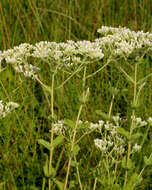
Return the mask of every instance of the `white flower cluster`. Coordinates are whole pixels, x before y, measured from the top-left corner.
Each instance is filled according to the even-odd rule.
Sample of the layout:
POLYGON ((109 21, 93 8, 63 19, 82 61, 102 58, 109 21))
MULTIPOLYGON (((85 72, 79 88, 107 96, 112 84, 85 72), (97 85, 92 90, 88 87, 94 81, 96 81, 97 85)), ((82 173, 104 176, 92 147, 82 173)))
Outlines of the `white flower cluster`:
POLYGON ((103 120, 99 120, 98 123, 92 123, 92 121, 88 127, 89 129, 93 131, 96 130, 100 132, 104 123, 104 121, 103 120))
POLYGON ((31 56, 34 57, 36 57, 45 60, 47 60, 52 63, 51 64, 52 67, 56 66, 59 68, 72 66, 76 66, 80 63, 91 60, 96 60, 102 59, 104 55, 101 48, 98 43, 99 42, 81 41, 75 42, 71 40, 70 40, 66 42, 68 43, 60 43, 43 41, 35 44, 34 49, 34 50, 31 56))
POLYGON ((142 50, 150 48, 152 51, 152 33, 140 31, 136 32, 129 29, 120 27, 118 28, 104 26, 97 30, 103 37, 96 39, 94 42, 86 41, 87 40, 74 42, 75 41, 70 40, 65 43, 61 43, 42 41, 33 45, 26 43, 24 43, 11 49, 4 51, 0 51, 0 66, 2 61, 4 58, 7 63, 11 63, 18 72, 22 72, 26 76, 34 78, 38 77, 36 73, 39 69, 32 65, 29 66, 28 59, 30 57, 39 59, 47 62, 51 64, 52 68, 56 67, 59 68, 72 66, 76 66, 80 63, 84 62, 88 63, 88 61, 93 60, 98 60, 103 59, 104 55, 109 56, 113 56, 124 55, 128 56, 134 52, 134 50, 142 50))
POLYGON ((1 60, 4 59, 5 59, 7 63, 9 63, 16 64, 21 62, 22 61, 27 59, 27 57, 29 57, 31 53, 32 49, 33 51, 33 46, 27 43, 23 43, 23 44, 18 45, 20 46, 16 46, 12 49, 9 49, 4 51, 0 53, 1 60))
POLYGON ((136 152, 141 149, 141 146, 136 143, 135 144, 132 148, 132 153, 136 152))
POLYGON ((38 67, 34 66, 31 64, 24 64, 22 63, 18 65, 14 65, 14 67, 16 71, 24 74, 24 76, 29 77, 34 79, 38 77, 37 76, 36 71, 39 71, 41 69, 38 67))
POLYGON ((147 121, 143 120, 141 120, 143 119, 139 117, 135 117, 133 118, 131 115, 131 119, 134 119, 135 122, 135 126, 136 128, 139 127, 146 126, 149 122, 150 120, 150 116, 147 121))
MULTIPOLYGON (((96 123, 85 121, 84 122, 80 120, 79 119, 78 125, 80 126, 84 126, 83 128, 89 135, 89 133, 94 131, 100 134, 102 138, 98 138, 94 139, 94 143, 97 148, 104 154, 110 154, 113 158, 114 159, 122 156, 125 152, 125 150, 127 146, 127 141, 126 137, 118 133, 117 130, 122 124, 123 122, 123 126, 128 120, 127 119, 123 119, 118 116, 112 116, 112 120, 114 121, 106 121, 100 120, 96 123)), ((64 122, 64 120, 58 120, 54 125, 54 131, 57 135, 61 135, 66 136, 67 132, 70 134, 71 134, 71 132, 72 128, 67 126, 64 122)), ((139 117, 134 117, 135 125, 137 128, 140 127, 148 125, 152 125, 152 117, 150 117, 146 120, 148 121, 143 120, 139 117)), ((136 143, 138 142, 133 142, 131 147, 132 147, 131 153, 133 154, 134 153, 141 149, 141 146, 136 143)), ((131 119, 133 119, 132 116, 131 119)))
POLYGON ((111 27, 104 26, 97 30, 103 36, 100 38, 95 40, 95 42, 98 42, 102 48, 104 54, 108 54, 113 56, 116 55, 116 56, 120 55, 124 55, 129 56, 135 50, 140 50, 146 48, 146 49, 150 48, 151 50, 152 46, 152 33, 147 32, 145 33, 142 31, 135 32, 130 30, 131 29, 120 27, 119 28, 111 27))
POLYGON ((149 117, 147 121, 149 124, 152 124, 152 117, 149 117))
POLYGON ((64 120, 58 120, 58 122, 53 125, 53 127, 54 133, 59 134, 63 134, 63 132, 66 128, 68 126, 64 125, 64 120))
MULTIPOLYGON (((117 129, 120 125, 121 118, 118 116, 113 116, 113 121, 115 122, 111 122, 109 121, 103 122, 103 124, 102 128, 100 128, 101 139, 98 138, 94 140, 95 146, 100 149, 103 153, 110 153, 110 152, 115 155, 121 155, 125 152, 126 140, 123 136, 117 133, 117 129)), ((99 133, 99 130, 98 131, 99 133)))
MULTIPOLYGON (((71 130, 70 126, 69 128, 67 124, 65 124, 64 120, 58 120, 56 124, 55 122, 53 125, 54 134, 55 133, 58 135, 65 135, 65 132, 71 130)), ((78 122, 78 125, 84 124, 83 123, 80 119, 78 122)), ((86 124, 88 124, 88 121, 85 121, 87 122, 83 122, 86 124)))
POLYGON ((26 76, 34 78, 37 78, 36 71, 40 69, 28 63, 28 58, 39 58, 39 59, 44 61, 44 60, 51 64, 51 65, 53 69, 54 65, 60 68, 64 66, 68 67, 69 66, 73 65, 77 66, 78 63, 82 63, 82 61, 98 60, 103 58, 104 55, 100 46, 98 42, 82 41, 75 42, 70 40, 65 43, 61 43, 42 41, 33 45, 25 43, 15 47, 13 49, 9 49, 5 51, 0 51, 0 66, 2 61, 4 58, 6 62, 11 64, 15 68, 17 72, 22 72, 26 76))
MULTIPOLYGON (((118 154, 119 153, 123 154, 125 150, 124 148, 126 144, 125 138, 121 136, 121 135, 117 133, 117 127, 119 126, 119 122, 121 119, 120 117, 116 116, 113 117, 114 123, 108 121, 104 122, 103 120, 100 120, 96 123, 86 121, 84 122, 80 120, 79 121, 79 126, 86 126, 82 129, 84 129, 89 133, 95 131, 101 134, 103 138, 99 139, 95 139, 94 141, 96 146, 102 151, 112 151, 118 154), (105 130, 107 134, 105 137, 105 130)), ((58 134, 63 135, 67 134, 67 130, 70 134, 71 132, 71 127, 68 127, 64 122, 64 120, 58 120, 58 122, 54 124, 54 131, 58 136, 58 134)))
MULTIPOLYGON (((22 72, 26 76, 34 78, 37 78, 37 74, 36 74, 39 69, 28 62, 28 58, 37 58, 41 60, 45 61, 50 64, 53 70, 54 67, 60 69, 63 67, 67 68, 72 66, 76 66, 83 62, 86 63, 93 60, 93 61, 102 59, 105 56, 109 57, 121 56, 125 56, 127 57, 138 50, 139 52, 143 52, 148 49, 152 50, 152 33, 140 31, 136 32, 129 29, 120 27, 118 28, 104 26, 97 30, 103 37, 97 39, 93 42, 88 41, 84 40, 75 42, 75 41, 70 40, 65 43, 64 42, 60 43, 43 41, 37 43, 33 45, 26 43, 21 44, 17 46, 12 49, 9 49, 5 51, 0 51, 0 65, 1 67, 1 62, 4 58, 7 63, 11 63, 13 67, 18 71, 16 72, 22 72)), ((137 54, 136 57, 141 56, 137 54)))
POLYGON ((62 60, 62 58, 71 58, 74 56, 78 56, 80 59, 82 55, 84 58, 88 57, 92 59, 102 59, 104 55, 103 56, 102 50, 98 43, 96 42, 84 41, 86 40, 82 41, 75 42, 71 40, 67 41, 67 43, 61 43, 42 41, 40 42, 35 44, 33 53, 32 54, 33 57, 44 58, 50 59, 54 59, 55 61, 62 60))
POLYGON ((34 79, 38 76, 37 75, 36 73, 39 69, 38 67, 34 66, 33 65, 28 63, 28 57, 31 57, 31 55, 33 51, 33 45, 31 45, 27 43, 23 43, 18 46, 16 46, 12 49, 9 49, 2 52, 0 52, 0 66, 2 61, 4 58, 6 62, 12 65, 17 72, 19 72, 23 73, 26 77, 30 77, 34 79))
MULTIPOLYGON (((113 152, 117 152, 117 154, 123 154, 125 150, 126 144, 127 146, 126 142, 127 142, 125 138, 121 135, 117 133, 117 127, 121 126, 120 122, 123 120, 118 116, 113 116, 114 123, 108 121, 104 122, 102 129, 103 130, 105 130, 103 134, 101 132, 101 139, 96 139, 94 140, 95 146, 101 150, 101 151, 105 153, 110 150, 113 152), (105 132, 106 130, 106 134, 105 136, 105 132)), ((152 125, 152 117, 150 117, 146 120, 148 121, 143 120, 139 117, 131 117, 131 119, 134 119, 135 123, 135 128, 143 127, 144 126, 148 125, 152 125)), ((134 144, 133 142, 132 147, 132 153, 134 153, 141 149, 141 146, 136 143, 134 144)), ((126 119, 122 121, 124 122, 123 123, 127 121, 127 119, 126 119)), ((96 125, 95 128, 95 129, 98 129, 96 125)), ((99 130, 95 130, 97 131, 99 130)))
POLYGON ((20 105, 14 102, 9 102, 4 104, 2 100, 0 100, 0 118, 3 118, 13 110, 19 106, 20 105))

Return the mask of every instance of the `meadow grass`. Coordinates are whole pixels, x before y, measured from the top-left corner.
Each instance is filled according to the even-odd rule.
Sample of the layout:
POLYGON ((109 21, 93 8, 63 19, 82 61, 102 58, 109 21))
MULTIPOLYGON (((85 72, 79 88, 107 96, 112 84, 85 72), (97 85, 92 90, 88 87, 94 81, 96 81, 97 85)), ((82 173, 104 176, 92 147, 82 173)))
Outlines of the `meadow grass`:
MULTIPOLYGON (((138 65, 133 56, 129 59, 120 58, 116 64, 113 60, 104 68, 99 72, 94 75, 91 75, 108 62, 108 56, 100 60, 87 65, 87 67, 82 67, 80 71, 75 74, 75 68, 68 70, 62 70, 54 74, 50 65, 38 59, 31 59, 28 61, 41 69, 38 76, 39 80, 35 80, 28 78, 14 70, 12 66, 3 59, 0 70, 0 100, 7 102, 16 102, 20 105, 12 113, 1 119, 0 136, 0 189, 8 190, 65 189, 113 189, 152 189, 151 176, 151 163, 152 133, 150 123, 142 127, 135 129, 136 121, 134 116, 141 117, 143 121, 147 121, 152 114, 152 79, 150 76, 139 84, 136 83, 143 78, 151 74, 151 51, 143 56, 138 65), (107 140, 108 133, 106 122, 102 129, 103 134, 91 126, 99 126, 98 120, 108 121, 113 126, 117 125, 112 117, 118 115, 124 120, 119 123, 119 132, 123 137, 128 138, 125 148, 126 152, 119 155, 110 155, 110 149, 104 154, 101 150, 96 147, 101 145, 101 141, 97 141, 95 146, 94 140, 97 139, 107 140), (131 138, 133 135, 136 143, 143 146, 141 150, 131 154, 131 138), (63 129, 62 133, 56 134, 54 125, 58 126, 57 121, 65 119, 60 126, 64 127, 69 126, 69 131, 63 129), (61 86, 71 74, 73 76, 62 86, 61 86), (135 82, 130 82, 127 75, 129 75, 135 82), (115 160, 112 166, 112 156, 115 160), (135 185, 135 181, 140 183, 135 185), (84 121, 79 124, 80 120, 84 121)), ((152 28, 152 16, 151 11, 152 5, 150 1, 123 0, 117 1, 112 0, 102 1, 96 0, 92 1, 64 0, 49 1, 23 0, 0 0, 0 49, 3 51, 25 42, 32 44, 42 41, 66 42, 66 40, 90 40, 92 41, 100 36, 96 30, 102 26, 125 26, 135 31, 142 30, 151 32, 152 28)), ((116 143, 120 143, 117 137, 112 140, 116 143)))

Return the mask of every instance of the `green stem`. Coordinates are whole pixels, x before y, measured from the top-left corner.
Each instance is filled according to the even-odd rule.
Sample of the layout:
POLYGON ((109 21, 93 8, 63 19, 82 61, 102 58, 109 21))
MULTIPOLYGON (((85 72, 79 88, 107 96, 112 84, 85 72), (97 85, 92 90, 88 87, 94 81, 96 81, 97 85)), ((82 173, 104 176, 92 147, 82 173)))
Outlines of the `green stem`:
MULTIPOLYGON (((147 166, 144 166, 138 176, 138 179, 141 177, 146 167, 147 166)), ((152 152, 149 157, 149 160, 152 156, 152 152)), ((136 185, 135 183, 133 187, 136 185)), ((137 179, 137 181, 138 181, 138 180, 137 179)))
POLYGON ((112 98, 109 110, 109 112, 108 116, 110 117, 111 115, 113 104, 115 96, 114 94, 112 97, 112 98))
MULTIPOLYGON (((131 152, 131 138, 133 130, 135 126, 135 109, 133 109, 132 114, 132 118, 130 130, 129 135, 128 147, 127 162, 127 169, 129 165, 129 163, 131 152)), ((134 84, 134 93, 133 102, 133 106, 136 106, 137 102, 137 63, 135 66, 134 84)), ((124 187, 126 186, 128 175, 128 171, 126 170, 125 176, 124 187)))
POLYGON ((124 71, 120 66, 119 69, 120 69, 123 74, 124 72, 124 74, 128 79, 130 81, 134 84, 134 80, 124 71))
POLYGON ((108 65, 110 61, 108 62, 99 69, 93 73, 87 76, 86 79, 87 79, 95 75, 102 70, 108 65))
MULTIPOLYGON (((81 113, 83 107, 83 103, 80 105, 80 106, 77 117, 75 126, 73 130, 73 135, 71 148, 71 152, 73 152, 74 148, 75 140, 76 138, 77 128, 79 121, 81 113)), ((66 176, 64 187, 64 190, 66 190, 67 185, 70 171, 71 164, 72 158, 70 157, 68 162, 68 166, 66 176)), ((86 75, 86 66, 84 67, 83 82, 83 87, 82 85, 83 91, 83 101, 84 103, 85 101, 85 89, 86 75)))
MULTIPOLYGON (((54 128, 53 124, 54 120, 53 122, 54 114, 54 107, 53 109, 54 105, 53 107, 54 93, 53 94, 54 90, 54 73, 52 76, 52 84, 51 89, 52 87, 51 94, 51 112, 52 122, 51 137, 51 145, 50 154, 49 167, 49 171, 53 170, 52 169, 52 165, 53 151, 54 150, 53 145, 54 133, 54 129, 52 128, 54 128)), ((49 190, 51 190, 51 182, 49 178, 49 190)), ((51 173, 50 174, 51 176, 51 173)))
POLYGON ((96 177, 95 179, 93 189, 94 190, 96 189, 97 179, 96 177))
POLYGON ((56 89, 58 89, 64 86, 73 76, 83 68, 83 64, 85 63, 82 63, 75 72, 74 72, 70 75, 71 76, 67 78, 62 84, 55 88, 56 89))
MULTIPOLYGON (((73 152, 75 141, 76 134, 77 130, 77 128, 79 120, 83 105, 80 105, 80 106, 77 118, 75 127, 74 128, 73 136, 71 148, 71 152, 73 152)), ((68 181, 69 174, 71 165, 72 158, 70 156, 68 163, 68 167, 67 171, 66 178, 64 186, 64 190, 66 190, 67 185, 68 181)))
MULTIPOLYGON (((83 190, 81 181, 80 176, 80 174, 78 166, 76 166, 77 174, 80 187, 80 190, 83 190)), ((74 159, 77 164, 77 162, 76 157, 74 155, 74 159)))

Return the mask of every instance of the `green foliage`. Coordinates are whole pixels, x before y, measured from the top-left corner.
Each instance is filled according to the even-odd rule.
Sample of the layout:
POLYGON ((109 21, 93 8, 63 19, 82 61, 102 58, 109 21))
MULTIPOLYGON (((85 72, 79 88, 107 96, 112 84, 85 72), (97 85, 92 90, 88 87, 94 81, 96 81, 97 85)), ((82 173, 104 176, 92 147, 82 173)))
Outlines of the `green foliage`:
MULTIPOLYGON (((133 111, 143 119, 149 117, 152 112, 152 84, 151 80, 152 62, 150 50, 142 59, 138 70, 137 85, 138 90, 141 89, 138 98, 138 102, 132 102, 133 98, 133 86, 130 81, 134 80, 134 67, 132 62, 135 55, 131 55, 126 62, 123 58, 117 58, 117 63, 112 63, 92 77, 86 79, 86 92, 83 88, 83 74, 82 70, 76 74, 59 89, 54 89, 54 116, 51 115, 51 92, 52 94, 50 64, 35 61, 33 64, 37 64, 41 69, 40 76, 43 83, 38 82, 27 78, 15 72, 10 65, 6 64, 4 59, 0 66, 0 100, 18 102, 21 106, 5 118, 0 120, 0 189, 7 190, 14 190, 21 189, 25 190, 48 189, 48 179, 51 179, 52 185, 52 189, 64 190, 64 183, 67 170, 67 165, 69 158, 72 158, 69 181, 69 189, 82 189, 86 190, 95 189, 123 189, 127 190, 134 189, 152 189, 151 176, 152 172, 151 168, 152 162, 151 152, 152 144, 152 132, 150 127, 144 126, 140 127, 134 126, 132 135, 129 134, 130 126, 130 121, 127 127, 122 125, 118 127, 117 132, 128 139, 132 144, 136 142, 142 146, 142 151, 131 154, 129 159, 124 155, 111 163, 109 160, 113 157, 112 150, 106 157, 94 147, 93 140, 99 136, 98 132, 88 133, 87 129, 89 125, 84 123, 78 125, 77 129, 76 140, 72 150, 70 149, 71 141, 62 135, 55 136, 51 144, 50 138, 52 127, 52 122, 56 122, 58 119, 69 118, 64 120, 66 125, 73 131, 68 135, 72 138, 73 133, 80 104, 84 105, 80 118, 83 121, 95 121, 101 120, 114 122, 112 116, 118 113, 125 119, 130 117, 133 111), (52 167, 49 164, 49 154, 52 147, 54 148, 52 167), (113 94, 115 96, 111 114, 107 114, 113 94), (125 188, 122 187, 125 180, 124 173, 128 171, 127 182, 125 188), (143 179, 139 175, 143 168, 143 179), (131 77, 126 79, 125 71, 131 77), (119 70, 120 65, 124 72, 119 70), (81 142, 77 142, 81 137, 81 142)), ((0 0, 0 49, 2 50, 10 48, 21 43, 28 42, 33 44, 42 40, 61 42, 68 40, 93 40, 99 36, 96 32, 102 25, 115 26, 125 26, 135 30, 151 31, 152 27, 151 1, 145 1, 130 0, 126 1, 122 0, 117 1, 111 0, 104 1, 98 0, 81 1, 63 0, 50 1, 24 0, 0 0)), ((108 56, 102 60, 88 65, 86 75, 88 76, 102 67, 107 62, 108 56)), ((64 72, 63 70, 55 75, 55 88, 63 84, 73 71, 64 72)))
POLYGON ((121 134, 122 135, 124 135, 128 140, 130 137, 130 136, 129 132, 124 129, 125 128, 119 127, 117 128, 117 132, 121 134))
POLYGON ((49 150, 50 150, 51 146, 52 145, 48 142, 42 139, 40 139, 39 138, 38 143, 42 145, 49 150))

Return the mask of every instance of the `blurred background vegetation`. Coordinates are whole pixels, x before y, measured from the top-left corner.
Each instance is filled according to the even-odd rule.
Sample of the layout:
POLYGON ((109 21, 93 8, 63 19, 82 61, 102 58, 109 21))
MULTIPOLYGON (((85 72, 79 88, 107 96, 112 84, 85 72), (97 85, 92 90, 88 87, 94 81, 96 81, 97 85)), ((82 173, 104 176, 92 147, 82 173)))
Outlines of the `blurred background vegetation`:
POLYGON ((10 0, 1 0, 0 3, 0 49, 6 49, 14 46, 24 42, 34 43, 43 40, 60 42, 65 41, 69 39, 76 40, 92 40, 98 36, 97 29, 104 25, 111 26, 124 26, 128 27, 133 30, 137 30, 152 31, 152 5, 151 0, 82 0, 84 1, 76 0, 10 0))
MULTIPOLYGON (((124 26, 134 30, 152 31, 152 4, 151 0, 0 0, 0 50, 4 50, 26 42, 33 44, 40 41, 45 41, 66 42, 66 40, 93 40, 99 36, 96 30, 102 26, 114 26, 112 27, 124 26)), ((51 124, 47 119, 50 113, 50 109, 48 109, 48 100, 50 96, 45 94, 40 84, 31 80, 20 76, 8 65, 6 70, 1 73, 0 80, 0 99, 17 102, 21 105, 14 115, 10 115, 1 121, 0 134, 0 180, 7 183, 6 189, 14 190, 15 189, 36 189, 36 187, 41 187, 43 175, 42 167, 45 161, 44 152, 49 153, 37 144, 37 139, 42 138, 46 139, 49 138, 49 131, 51 124)), ((99 73, 89 80, 86 85, 90 87, 91 97, 82 114, 82 118, 93 121, 99 119, 95 113, 96 108, 106 112, 108 111, 112 96, 109 93, 110 85, 119 89, 127 88, 128 91, 124 94, 120 94, 116 99, 113 113, 123 112, 124 115, 129 114, 130 108, 129 108, 132 98, 132 88, 114 66, 108 66, 104 73, 99 73)), ((66 84, 64 88, 55 92, 55 112, 59 118, 71 118, 75 119, 79 105, 78 97, 80 94, 81 80, 75 77, 66 84)), ((91 182, 85 178, 89 178, 88 173, 90 173, 90 160, 94 160, 91 164, 96 165, 96 159, 92 153, 93 148, 92 141, 87 139, 82 150, 87 154, 82 158, 86 162, 83 167, 83 175, 82 179, 88 188, 91 182)), ((152 111, 151 105, 152 101, 152 79, 149 77, 149 82, 146 86, 141 98, 142 107, 138 110, 139 116, 149 116, 152 111)), ((146 76, 152 70, 150 57, 145 57, 145 63, 139 73, 140 77, 146 76)), ((42 71, 41 76, 44 83, 51 85, 51 80, 49 70, 47 65, 40 65, 42 71)), ((94 72, 101 67, 101 63, 89 66, 88 73, 94 72)), ((60 84, 67 76, 64 74, 59 76, 56 85, 60 84)), ((58 174, 61 180, 65 173, 64 165, 58 174)), ((150 182, 150 174, 147 174, 145 185, 150 182)), ((145 154, 149 150, 145 148, 145 154)), ((56 159, 59 156, 57 152, 56 159)))

